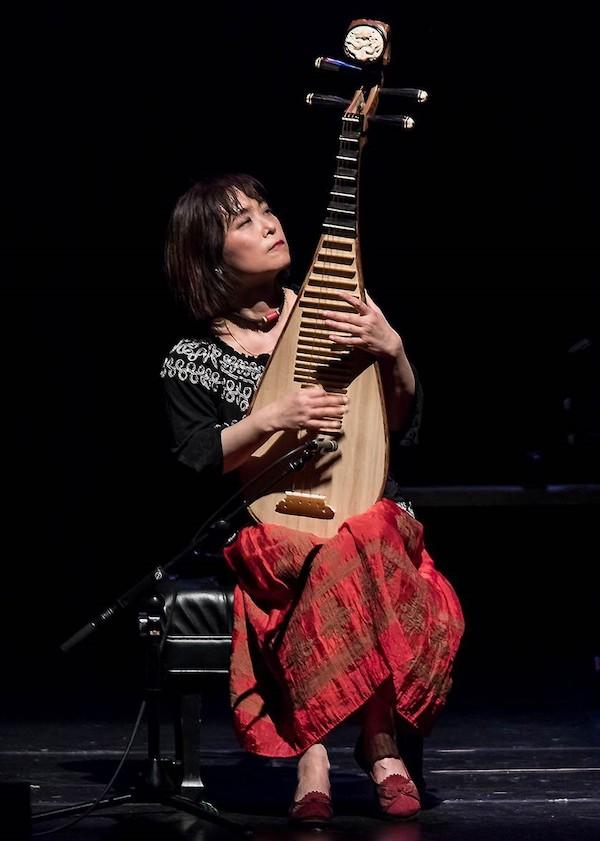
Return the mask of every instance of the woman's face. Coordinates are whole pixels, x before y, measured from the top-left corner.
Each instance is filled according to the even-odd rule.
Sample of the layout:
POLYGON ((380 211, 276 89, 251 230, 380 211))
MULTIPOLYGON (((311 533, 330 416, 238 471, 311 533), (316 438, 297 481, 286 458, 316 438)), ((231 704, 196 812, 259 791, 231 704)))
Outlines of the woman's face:
POLYGON ((230 221, 226 229, 223 251, 223 257, 226 264, 233 269, 243 282, 253 285, 262 282, 272 280, 290 264, 289 248, 280 222, 270 209, 266 202, 250 198, 242 193, 238 193, 240 210, 230 221))

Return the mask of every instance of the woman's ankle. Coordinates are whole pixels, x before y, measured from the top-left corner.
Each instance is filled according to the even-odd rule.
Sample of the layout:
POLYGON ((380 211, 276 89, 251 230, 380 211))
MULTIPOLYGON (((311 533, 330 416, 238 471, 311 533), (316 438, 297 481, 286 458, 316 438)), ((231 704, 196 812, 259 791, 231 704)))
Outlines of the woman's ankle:
POLYGON ((330 765, 328 755, 325 745, 321 743, 317 743, 306 750, 301 756, 298 762, 298 769, 299 771, 305 768, 319 768, 324 767, 329 771, 330 765))
POLYGON ((388 758, 398 758, 400 757, 394 733, 377 730, 373 730, 366 729, 361 733, 362 747, 362 755, 370 767, 380 759, 388 758))
POLYGON ((329 773, 330 765, 326 749, 322 743, 311 747, 299 758, 297 769, 297 785, 295 799, 297 801, 310 791, 318 791, 326 794, 330 793, 329 773))

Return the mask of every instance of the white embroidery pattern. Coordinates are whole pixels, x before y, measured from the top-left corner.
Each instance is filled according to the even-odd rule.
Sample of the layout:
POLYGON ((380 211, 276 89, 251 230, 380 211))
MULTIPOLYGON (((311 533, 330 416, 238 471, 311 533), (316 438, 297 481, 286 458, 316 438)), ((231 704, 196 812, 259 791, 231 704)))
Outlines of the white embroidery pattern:
POLYGON ((213 392, 220 392, 220 397, 230 403, 235 403, 243 413, 247 410, 252 396, 266 367, 253 360, 246 359, 224 352, 213 343, 185 339, 178 342, 170 352, 179 356, 169 356, 165 359, 161 372, 161 377, 177 378, 183 382, 188 381, 194 385, 199 384, 207 390, 213 392))

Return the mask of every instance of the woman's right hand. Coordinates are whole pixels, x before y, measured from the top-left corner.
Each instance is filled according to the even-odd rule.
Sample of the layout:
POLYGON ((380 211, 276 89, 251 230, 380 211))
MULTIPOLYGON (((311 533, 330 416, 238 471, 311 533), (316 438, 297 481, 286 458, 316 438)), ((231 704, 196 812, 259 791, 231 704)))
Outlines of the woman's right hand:
POLYGON ((311 432, 339 432, 342 425, 342 418, 347 410, 348 399, 345 395, 326 392, 322 386, 315 385, 295 390, 287 393, 282 397, 264 407, 265 419, 268 431, 291 430, 305 430, 311 432))

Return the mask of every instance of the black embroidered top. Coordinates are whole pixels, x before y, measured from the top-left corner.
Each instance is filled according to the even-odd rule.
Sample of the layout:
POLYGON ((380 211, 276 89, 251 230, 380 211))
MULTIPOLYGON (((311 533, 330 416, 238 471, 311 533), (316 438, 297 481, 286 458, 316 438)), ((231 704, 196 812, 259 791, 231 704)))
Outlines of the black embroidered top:
MULTIPOLYGON (((180 462, 200 473, 210 488, 215 507, 231 493, 238 484, 236 472, 222 475, 223 456, 221 442, 221 428, 236 423, 245 417, 254 393, 268 361, 269 355, 250 356, 236 351, 217 336, 206 337, 183 339, 176 344, 164 361, 161 373, 165 389, 167 413, 173 437, 172 451, 180 462)), ((417 377, 417 389, 411 415, 404 432, 391 434, 391 448, 412 446, 417 443, 422 411, 422 390, 417 377)), ((402 502, 397 483, 390 476, 384 495, 402 502)))

